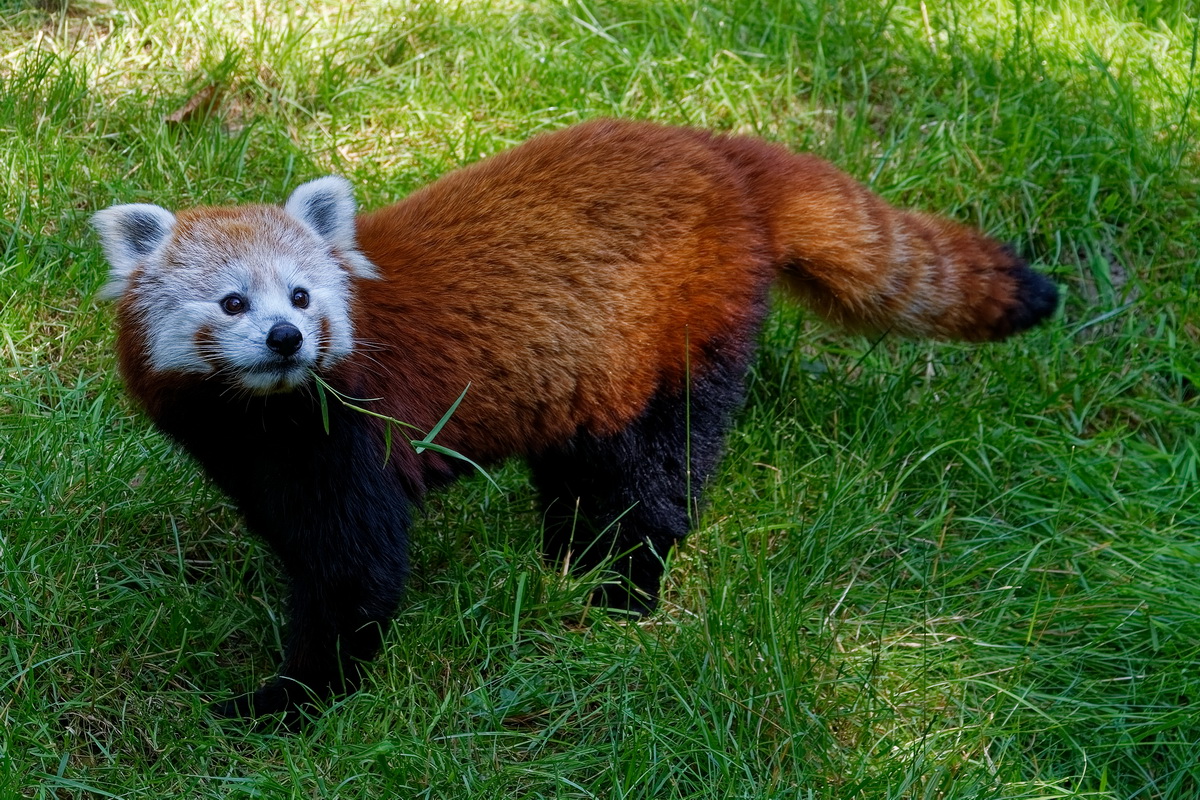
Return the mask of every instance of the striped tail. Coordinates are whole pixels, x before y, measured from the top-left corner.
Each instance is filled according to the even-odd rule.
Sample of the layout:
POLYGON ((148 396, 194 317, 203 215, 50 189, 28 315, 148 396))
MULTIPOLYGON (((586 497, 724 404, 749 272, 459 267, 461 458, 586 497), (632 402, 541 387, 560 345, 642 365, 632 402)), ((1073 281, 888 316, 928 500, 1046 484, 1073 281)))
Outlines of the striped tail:
POLYGON ((902 335, 974 341, 1000 340, 1029 328, 1054 313, 1059 299, 1056 285, 1031 269, 1008 247, 967 226, 932 215, 897 209, 822 159, 751 139, 732 137, 714 142, 746 177, 749 190, 769 229, 771 256, 782 271, 783 285, 802 301, 834 324, 858 331, 893 331, 902 335))

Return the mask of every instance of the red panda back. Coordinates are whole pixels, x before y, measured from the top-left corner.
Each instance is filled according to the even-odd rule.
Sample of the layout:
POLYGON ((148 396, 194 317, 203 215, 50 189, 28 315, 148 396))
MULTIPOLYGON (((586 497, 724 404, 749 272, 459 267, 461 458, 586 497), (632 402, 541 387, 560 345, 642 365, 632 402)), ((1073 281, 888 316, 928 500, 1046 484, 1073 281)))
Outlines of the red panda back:
POLYGON ((750 349, 771 277, 762 228, 751 215, 739 174, 693 131, 605 121, 565 129, 451 174, 397 204, 358 218, 360 249, 381 269, 383 281, 356 281, 355 324, 365 360, 387 386, 377 392, 416 425, 430 426, 470 381, 471 391, 443 435, 447 446, 462 445, 479 458, 533 452, 583 429, 595 434, 615 433, 636 417, 659 388, 681 387, 689 372, 703 372, 707 352, 716 347, 750 349))

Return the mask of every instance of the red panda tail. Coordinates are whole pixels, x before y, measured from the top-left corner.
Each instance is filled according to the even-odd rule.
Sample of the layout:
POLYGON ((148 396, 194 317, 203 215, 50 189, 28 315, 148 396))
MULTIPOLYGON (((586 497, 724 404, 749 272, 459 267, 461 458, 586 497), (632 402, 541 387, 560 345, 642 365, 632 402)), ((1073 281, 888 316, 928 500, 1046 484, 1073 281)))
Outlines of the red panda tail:
POLYGON ((720 142, 728 158, 741 167, 770 232, 771 255, 782 270, 782 282, 789 291, 829 321, 852 330, 893 331, 903 335, 975 341, 998 340, 1031 327, 1055 311, 1059 299, 1053 282, 1033 271, 1009 248, 974 229, 943 218, 896 208, 823 160, 750 139, 730 138, 720 142))

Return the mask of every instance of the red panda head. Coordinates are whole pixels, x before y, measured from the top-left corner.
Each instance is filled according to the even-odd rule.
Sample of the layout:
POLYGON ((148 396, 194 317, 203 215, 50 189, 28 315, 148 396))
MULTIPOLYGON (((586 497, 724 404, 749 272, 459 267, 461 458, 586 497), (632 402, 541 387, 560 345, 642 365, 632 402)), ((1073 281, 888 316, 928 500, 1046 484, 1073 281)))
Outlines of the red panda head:
POLYGON ((156 372, 206 375, 257 394, 291 390, 307 380, 310 370, 324 369, 351 353, 355 341, 350 315, 351 277, 378 278, 374 265, 358 250, 355 235, 355 204, 350 183, 331 175, 299 186, 284 206, 204 207, 174 214, 158 206, 144 204, 116 205, 95 214, 94 221, 110 264, 109 281, 100 296, 121 301, 142 335, 145 363, 156 372))

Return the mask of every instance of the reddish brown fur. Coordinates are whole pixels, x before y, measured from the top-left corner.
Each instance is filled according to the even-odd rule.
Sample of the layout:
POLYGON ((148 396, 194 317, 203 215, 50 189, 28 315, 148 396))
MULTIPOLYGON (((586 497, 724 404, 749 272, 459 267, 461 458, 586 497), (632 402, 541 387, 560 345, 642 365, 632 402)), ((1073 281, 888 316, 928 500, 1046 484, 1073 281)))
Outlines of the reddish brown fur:
MULTIPOLYGON (((116 349, 119 367, 127 392, 138 401, 152 419, 159 419, 165 404, 169 402, 174 393, 194 383, 197 379, 193 376, 154 372, 150 370, 146 344, 145 323, 136 309, 136 297, 132 294, 127 294, 120 298, 117 309, 120 334, 117 339, 116 349)), ((208 336, 204 330, 197 332, 197 337, 208 336)))

